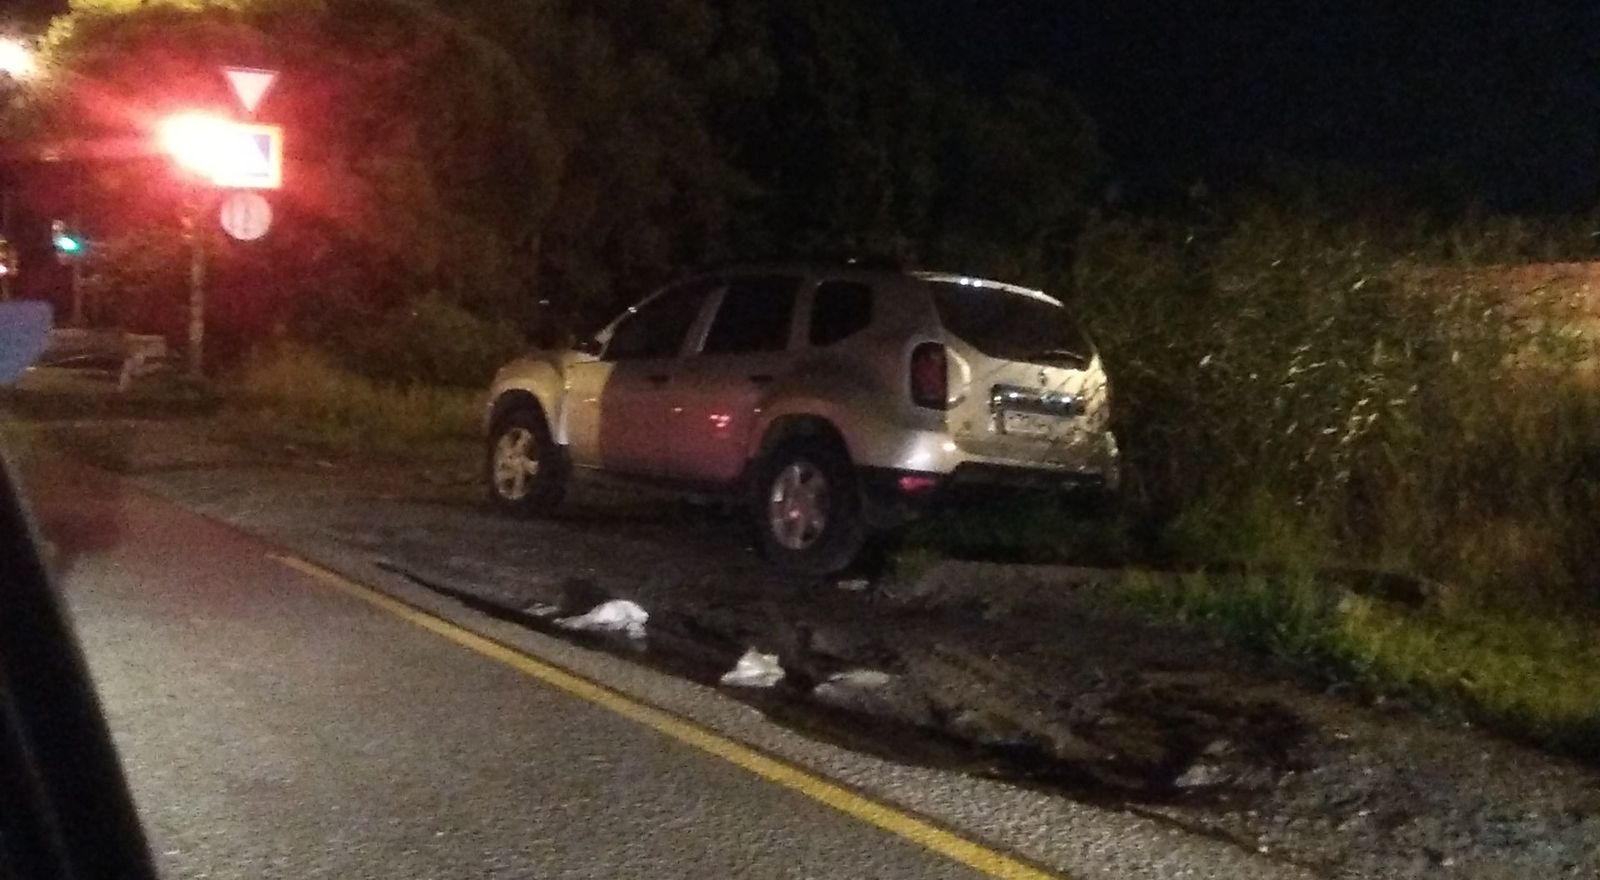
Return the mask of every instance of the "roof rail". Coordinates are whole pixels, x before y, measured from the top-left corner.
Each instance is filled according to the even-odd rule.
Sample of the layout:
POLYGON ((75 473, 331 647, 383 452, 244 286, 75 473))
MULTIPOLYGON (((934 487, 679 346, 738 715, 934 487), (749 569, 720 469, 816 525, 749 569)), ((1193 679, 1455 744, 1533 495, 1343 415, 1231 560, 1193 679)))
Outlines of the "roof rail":
POLYGON ((903 272, 906 268, 899 259, 883 254, 858 254, 835 259, 834 262, 840 262, 847 266, 855 268, 899 272, 903 272))
POLYGON ((774 264, 813 264, 833 267, 895 272, 905 272, 905 266, 896 258, 878 254, 802 254, 789 253, 742 259, 698 267, 695 274, 708 274, 757 267, 774 264))

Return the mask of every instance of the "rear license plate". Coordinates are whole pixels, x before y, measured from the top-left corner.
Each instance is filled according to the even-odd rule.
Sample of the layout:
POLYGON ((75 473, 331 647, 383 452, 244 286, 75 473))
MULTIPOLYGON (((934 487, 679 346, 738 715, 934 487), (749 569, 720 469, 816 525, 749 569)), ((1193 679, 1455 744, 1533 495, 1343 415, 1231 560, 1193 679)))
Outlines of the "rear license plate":
POLYGON ((1058 420, 1053 417, 1035 413, 1011 411, 1002 411, 999 424, 1000 432, 1007 435, 1031 437, 1046 437, 1053 434, 1058 420))

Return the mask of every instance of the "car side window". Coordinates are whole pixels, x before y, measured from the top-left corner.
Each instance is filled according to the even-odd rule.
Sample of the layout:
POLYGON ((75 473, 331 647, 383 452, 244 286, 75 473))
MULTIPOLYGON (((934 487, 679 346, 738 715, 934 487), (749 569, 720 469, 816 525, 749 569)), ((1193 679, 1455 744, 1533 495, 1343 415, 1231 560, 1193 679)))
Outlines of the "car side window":
POLYGON ((841 341, 865 329, 871 323, 873 303, 873 290, 869 285, 846 281, 827 281, 818 286, 814 293, 809 326, 809 341, 814 346, 827 346, 841 341))
POLYGON ((703 354, 737 354, 782 351, 787 347, 794 309, 801 283, 799 277, 774 275, 736 278, 729 281, 702 350, 703 354))
POLYGON ((715 285, 715 281, 699 281, 668 290, 636 307, 617 324, 605 349, 603 359, 609 361, 670 358, 679 354, 685 337, 697 318, 706 297, 715 285))

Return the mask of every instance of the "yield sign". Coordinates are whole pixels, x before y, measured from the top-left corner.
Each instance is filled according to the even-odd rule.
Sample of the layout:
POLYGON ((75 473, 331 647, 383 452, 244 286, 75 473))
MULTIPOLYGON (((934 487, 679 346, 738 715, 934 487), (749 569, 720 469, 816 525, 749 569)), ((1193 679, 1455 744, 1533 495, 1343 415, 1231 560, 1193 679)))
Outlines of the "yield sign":
POLYGON ((247 113, 253 113, 275 81, 278 71, 236 67, 227 67, 222 69, 247 113))

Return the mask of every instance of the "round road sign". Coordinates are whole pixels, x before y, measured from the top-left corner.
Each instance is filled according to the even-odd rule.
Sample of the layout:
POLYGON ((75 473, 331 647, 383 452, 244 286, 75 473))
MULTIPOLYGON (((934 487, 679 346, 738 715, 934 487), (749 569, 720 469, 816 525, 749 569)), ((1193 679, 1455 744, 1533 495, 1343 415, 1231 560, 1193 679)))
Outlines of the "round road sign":
POLYGON ((221 227, 233 238, 242 241, 251 241, 261 238, 271 226, 272 212, 270 205, 264 197, 257 192, 241 191, 230 194, 223 202, 220 211, 221 227))

